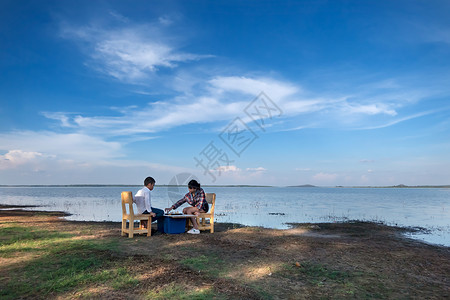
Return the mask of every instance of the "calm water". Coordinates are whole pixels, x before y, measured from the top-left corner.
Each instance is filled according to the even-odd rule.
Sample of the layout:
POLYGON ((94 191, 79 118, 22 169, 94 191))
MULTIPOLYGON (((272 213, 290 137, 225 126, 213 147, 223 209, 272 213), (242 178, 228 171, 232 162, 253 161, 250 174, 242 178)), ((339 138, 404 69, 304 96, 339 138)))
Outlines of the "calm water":
MULTIPOLYGON (((450 246, 450 189, 382 188, 333 188, 237 187, 206 187, 204 191, 217 193, 215 214, 217 222, 227 222, 281 229, 289 227, 288 223, 319 222, 332 222, 356 219, 370 221, 378 221, 390 225, 421 227, 429 229, 429 234, 416 234, 412 237, 432 243, 450 246)), ((65 211, 73 214, 66 218, 70 220, 107 221, 121 221, 120 192, 129 190, 135 193, 141 186, 134 187, 0 187, 0 204, 39 205, 35 210, 46 210, 65 211)), ((168 207, 177 199, 187 192, 187 188, 157 187, 152 193, 152 206, 160 208, 168 207)))

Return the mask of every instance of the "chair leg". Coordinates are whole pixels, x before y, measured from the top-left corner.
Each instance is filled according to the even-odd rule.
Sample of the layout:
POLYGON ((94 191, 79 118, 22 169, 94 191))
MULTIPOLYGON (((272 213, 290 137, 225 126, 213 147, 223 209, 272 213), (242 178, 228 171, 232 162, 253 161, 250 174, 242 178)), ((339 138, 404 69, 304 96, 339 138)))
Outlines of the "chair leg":
POLYGON ((126 219, 122 219, 122 223, 121 236, 125 236, 127 234, 125 233, 126 227, 126 219))
POLYGON ((148 233, 147 231, 147 236, 151 236, 152 219, 152 218, 153 217, 149 217, 148 222, 147 229, 148 233))
POLYGON ((129 238, 133 238, 134 234, 134 219, 130 219, 129 222, 129 238))

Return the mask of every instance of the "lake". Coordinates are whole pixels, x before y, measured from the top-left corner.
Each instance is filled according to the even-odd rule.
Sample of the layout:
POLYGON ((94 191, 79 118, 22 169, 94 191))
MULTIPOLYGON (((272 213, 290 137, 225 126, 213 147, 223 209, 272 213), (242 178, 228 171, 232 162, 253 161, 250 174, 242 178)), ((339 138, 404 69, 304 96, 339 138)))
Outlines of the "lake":
MULTIPOLYGON (((204 187, 205 192, 217 193, 215 214, 217 222, 239 223, 245 225, 280 229, 289 228, 289 223, 301 223, 336 222, 350 220, 357 220, 381 222, 390 225, 428 228, 429 233, 420 232, 409 236, 430 243, 450 246, 450 189, 440 188, 356 188, 282 187, 204 187)), ((0 204, 17 205, 35 205, 40 206, 30 209, 39 210, 64 211, 73 214, 66 219, 81 221, 121 221, 120 192, 129 191, 135 193, 141 186, 129 186, 43 187, 29 187, 0 187, 0 204)), ((178 187, 156 186, 152 194, 152 206, 160 208, 169 207, 187 192, 187 187, 178 187)))

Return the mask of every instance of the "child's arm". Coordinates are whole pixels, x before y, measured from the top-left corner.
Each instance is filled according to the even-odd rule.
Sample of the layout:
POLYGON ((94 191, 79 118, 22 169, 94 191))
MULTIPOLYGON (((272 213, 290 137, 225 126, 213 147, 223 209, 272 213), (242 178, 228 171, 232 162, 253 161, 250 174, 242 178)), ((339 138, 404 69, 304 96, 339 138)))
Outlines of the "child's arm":
POLYGON ((171 207, 171 209, 175 209, 182 205, 183 204, 187 201, 187 198, 189 194, 190 193, 186 194, 183 198, 179 200, 174 204, 171 207))

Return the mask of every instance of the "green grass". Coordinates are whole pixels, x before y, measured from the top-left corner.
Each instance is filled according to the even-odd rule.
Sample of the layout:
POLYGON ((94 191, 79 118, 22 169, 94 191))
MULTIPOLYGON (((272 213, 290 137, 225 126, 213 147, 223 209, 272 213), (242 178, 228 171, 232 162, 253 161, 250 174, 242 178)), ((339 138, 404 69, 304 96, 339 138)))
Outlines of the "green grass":
POLYGON ((38 251, 42 245, 63 239, 73 237, 70 234, 40 230, 38 229, 20 226, 12 226, 0 228, 0 257, 8 257, 11 253, 18 252, 23 252, 38 251))
POLYGON ((158 290, 153 290, 146 295, 148 299, 169 299, 192 300, 223 299, 228 299, 224 295, 216 294, 212 288, 204 288, 192 289, 192 287, 181 285, 177 285, 172 283, 158 290))
POLYGON ((319 291, 323 289, 333 289, 334 294, 340 297, 351 297, 361 295, 362 289, 364 289, 361 284, 366 276, 361 272, 354 272, 335 269, 319 263, 304 261, 299 268, 293 264, 284 265, 284 268, 277 274, 274 276, 280 276, 298 281, 306 282, 309 286, 313 287, 319 291))
POLYGON ((223 275, 226 271, 226 266, 225 262, 215 255, 209 254, 207 255, 203 254, 198 256, 194 257, 187 258, 181 261, 181 265, 182 264, 196 271, 202 272, 210 276, 217 277, 223 275))
POLYGON ((380 299, 391 298, 392 290, 388 287, 381 283, 375 274, 366 272, 341 270, 333 268, 329 266, 314 262, 306 261, 302 261, 300 267, 295 266, 294 264, 284 265, 284 267, 276 276, 280 276, 297 281, 306 282, 311 288, 319 293, 322 291, 329 295, 333 295, 332 299, 352 298, 365 299, 380 299), (331 289, 332 293, 329 292, 331 289))
POLYGON ((110 282, 113 287, 117 289, 133 286, 139 283, 123 267, 119 267, 112 257, 112 252, 117 251, 118 245, 117 240, 72 240, 70 234, 61 233, 26 227, 15 226, 0 229, 0 253, 2 257, 20 256, 26 253, 32 255, 30 260, 11 266, 7 274, 9 280, 5 278, 0 279, 1 286, 0 299, 12 299, 25 297, 32 298, 44 298, 54 294, 74 290, 78 290, 91 284, 110 282))
POLYGON ((306 276, 310 280, 314 282, 328 280, 344 282, 349 279, 351 276, 350 272, 337 270, 332 269, 320 264, 307 262, 303 262, 300 268, 298 268, 299 272, 306 276))

